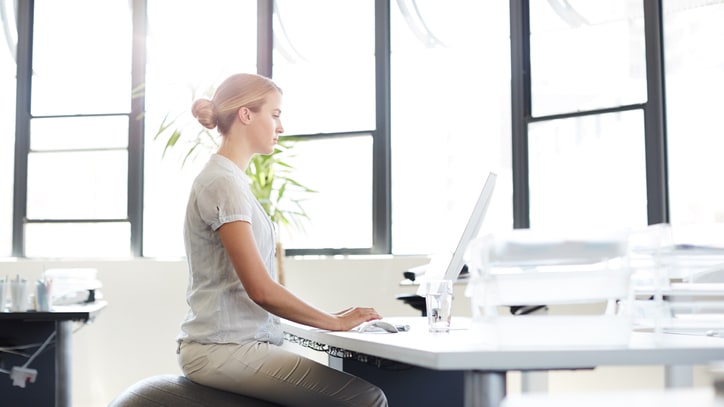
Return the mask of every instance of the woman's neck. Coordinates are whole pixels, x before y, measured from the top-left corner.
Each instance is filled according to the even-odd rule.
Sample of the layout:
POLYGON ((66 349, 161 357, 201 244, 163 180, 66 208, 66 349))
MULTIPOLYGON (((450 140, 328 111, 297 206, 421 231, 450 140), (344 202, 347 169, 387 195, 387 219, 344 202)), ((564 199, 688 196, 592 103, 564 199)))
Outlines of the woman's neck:
POLYGON ((216 153, 230 160, 236 164, 242 171, 246 171, 250 160, 251 156, 248 152, 236 143, 230 143, 226 137, 224 137, 221 145, 216 153))

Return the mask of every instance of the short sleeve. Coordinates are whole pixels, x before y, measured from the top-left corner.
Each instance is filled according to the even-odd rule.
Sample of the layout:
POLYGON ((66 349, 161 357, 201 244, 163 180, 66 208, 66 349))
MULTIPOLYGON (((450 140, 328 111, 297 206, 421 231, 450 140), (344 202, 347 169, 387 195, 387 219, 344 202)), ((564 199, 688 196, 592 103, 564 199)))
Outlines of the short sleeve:
POLYGON ((237 221, 243 221, 251 223, 252 207, 252 195, 249 187, 241 182, 233 176, 226 176, 216 178, 197 194, 197 206, 202 220, 214 230, 216 230, 226 223, 237 221))

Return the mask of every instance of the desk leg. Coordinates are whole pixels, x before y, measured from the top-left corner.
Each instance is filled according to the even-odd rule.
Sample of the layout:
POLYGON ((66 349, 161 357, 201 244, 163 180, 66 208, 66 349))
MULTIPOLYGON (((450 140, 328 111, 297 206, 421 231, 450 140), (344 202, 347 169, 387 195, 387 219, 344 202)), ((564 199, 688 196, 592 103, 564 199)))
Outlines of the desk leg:
POLYGON ((56 321, 56 348, 55 353, 56 384, 55 393, 56 407, 71 407, 72 365, 72 321, 56 321))
POLYGON ((544 393, 548 391, 548 371, 525 371, 521 373, 521 389, 522 393, 544 393))
POLYGON ((498 407, 505 396, 506 392, 506 371, 475 371, 466 371, 464 377, 464 407, 498 407))
POLYGON ((693 366, 687 365, 667 365, 665 368, 665 388, 674 388, 693 387, 693 366))

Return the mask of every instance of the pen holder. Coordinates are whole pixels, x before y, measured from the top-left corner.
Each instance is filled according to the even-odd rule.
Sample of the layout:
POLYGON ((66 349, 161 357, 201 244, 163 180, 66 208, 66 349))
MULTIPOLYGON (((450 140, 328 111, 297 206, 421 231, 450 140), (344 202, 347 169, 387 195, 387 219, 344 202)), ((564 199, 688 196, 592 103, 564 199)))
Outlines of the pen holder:
POLYGON ((10 281, 11 299, 11 312, 24 312, 28 310, 29 294, 30 294, 28 280, 19 279, 10 281))
POLYGON ((0 312, 5 312, 7 309, 7 305, 8 295, 7 297, 8 290, 7 286, 8 284, 6 280, 0 280, 0 312))
POLYGON ((50 282, 46 281, 38 280, 36 283, 36 311, 47 312, 51 311, 52 306, 51 287, 50 282))

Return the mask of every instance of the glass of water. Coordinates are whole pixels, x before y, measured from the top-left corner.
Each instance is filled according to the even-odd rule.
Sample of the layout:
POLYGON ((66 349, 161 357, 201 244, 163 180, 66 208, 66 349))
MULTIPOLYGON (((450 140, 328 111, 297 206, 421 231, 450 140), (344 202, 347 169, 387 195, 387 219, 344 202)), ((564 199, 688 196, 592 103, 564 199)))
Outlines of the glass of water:
POLYGON ((452 280, 429 280, 425 282, 426 309, 429 331, 435 333, 447 333, 450 329, 452 307, 453 291, 453 284, 452 280))

